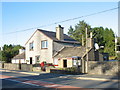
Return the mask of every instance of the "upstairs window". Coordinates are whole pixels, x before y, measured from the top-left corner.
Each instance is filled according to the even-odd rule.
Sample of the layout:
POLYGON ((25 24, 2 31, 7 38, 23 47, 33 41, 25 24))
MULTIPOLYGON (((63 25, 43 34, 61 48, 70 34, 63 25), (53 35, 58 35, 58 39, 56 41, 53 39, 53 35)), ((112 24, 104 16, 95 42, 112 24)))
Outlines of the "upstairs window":
POLYGON ((29 49, 30 51, 34 49, 33 43, 32 41, 29 45, 29 49))
POLYGON ((48 47, 48 41, 46 40, 42 41, 41 42, 41 48, 43 49, 47 49, 48 47))

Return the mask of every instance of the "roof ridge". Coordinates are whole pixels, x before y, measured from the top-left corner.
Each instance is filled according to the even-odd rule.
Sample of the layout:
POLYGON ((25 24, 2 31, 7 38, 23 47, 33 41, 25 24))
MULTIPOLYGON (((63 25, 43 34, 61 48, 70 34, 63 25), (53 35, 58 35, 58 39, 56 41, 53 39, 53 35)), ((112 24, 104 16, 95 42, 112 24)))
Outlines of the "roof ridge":
POLYGON ((42 31, 51 32, 55 33, 57 32, 51 31, 40 29, 36 29, 42 31))

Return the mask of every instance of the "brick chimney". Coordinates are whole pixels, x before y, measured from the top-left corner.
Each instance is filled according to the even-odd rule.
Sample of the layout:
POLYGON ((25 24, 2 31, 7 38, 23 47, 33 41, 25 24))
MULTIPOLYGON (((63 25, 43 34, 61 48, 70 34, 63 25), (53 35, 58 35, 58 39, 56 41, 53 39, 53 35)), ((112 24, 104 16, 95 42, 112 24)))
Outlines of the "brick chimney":
POLYGON ((63 29, 65 28, 60 26, 62 25, 58 25, 58 27, 56 27, 56 38, 59 40, 64 40, 64 36, 63 29))

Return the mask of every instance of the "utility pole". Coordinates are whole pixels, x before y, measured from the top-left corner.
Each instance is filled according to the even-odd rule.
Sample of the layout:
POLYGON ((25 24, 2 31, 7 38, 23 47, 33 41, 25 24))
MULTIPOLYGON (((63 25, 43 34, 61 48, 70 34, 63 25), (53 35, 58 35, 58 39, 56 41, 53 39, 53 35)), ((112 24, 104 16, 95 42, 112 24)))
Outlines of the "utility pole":
POLYGON ((117 57, 117 37, 115 35, 115 57, 117 57))
POLYGON ((84 35, 82 35, 82 46, 84 46, 84 35))
POLYGON ((88 71, 88 30, 86 26, 86 55, 85 68, 85 73, 89 72, 88 71))

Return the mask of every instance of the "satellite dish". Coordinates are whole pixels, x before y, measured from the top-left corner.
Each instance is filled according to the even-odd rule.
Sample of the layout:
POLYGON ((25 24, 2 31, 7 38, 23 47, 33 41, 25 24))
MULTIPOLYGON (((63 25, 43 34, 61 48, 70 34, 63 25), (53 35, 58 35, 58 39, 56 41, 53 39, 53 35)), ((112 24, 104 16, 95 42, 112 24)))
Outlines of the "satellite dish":
POLYGON ((96 50, 100 49, 99 48, 99 46, 96 42, 95 45, 94 45, 96 50))

